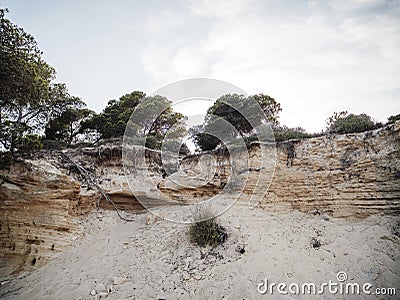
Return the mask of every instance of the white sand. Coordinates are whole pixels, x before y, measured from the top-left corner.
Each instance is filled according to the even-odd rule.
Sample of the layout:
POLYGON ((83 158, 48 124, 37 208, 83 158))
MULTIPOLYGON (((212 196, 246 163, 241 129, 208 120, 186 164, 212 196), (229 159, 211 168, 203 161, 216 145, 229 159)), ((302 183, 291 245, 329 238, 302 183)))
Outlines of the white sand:
MULTIPOLYGON (((357 222, 296 212, 281 214, 258 210, 251 211, 244 207, 235 206, 218 219, 228 229, 229 237, 225 244, 214 249, 196 247, 189 242, 187 226, 165 221, 161 221, 146 226, 146 215, 134 215, 135 222, 124 222, 112 211, 93 212, 82 220, 85 230, 84 236, 78 238, 73 246, 45 266, 31 273, 26 273, 2 283, 0 293, 2 299, 97 299, 89 293, 94 289, 98 295, 110 286, 112 290, 106 299, 308 299, 312 298, 337 299, 373 299, 378 296, 358 295, 354 296, 332 295, 326 291, 323 296, 296 295, 258 294, 257 285, 266 278, 271 282, 297 283, 312 282, 319 284, 332 280, 337 282, 336 273, 343 270, 348 276, 347 282, 370 283, 375 287, 391 287, 400 288, 400 238, 392 233, 391 229, 400 218, 378 215, 357 222), (311 246, 312 237, 318 239, 322 245, 318 250, 311 246), (241 254, 237 251, 244 248, 245 252, 241 254)), ((396 295, 387 299, 400 299, 400 289, 396 295)))

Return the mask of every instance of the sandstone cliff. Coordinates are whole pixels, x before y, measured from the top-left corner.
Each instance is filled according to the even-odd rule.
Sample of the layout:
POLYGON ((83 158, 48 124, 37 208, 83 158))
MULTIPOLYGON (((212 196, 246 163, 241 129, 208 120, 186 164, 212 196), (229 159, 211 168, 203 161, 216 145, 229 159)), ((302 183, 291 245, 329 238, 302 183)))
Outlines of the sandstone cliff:
MULTIPOLYGON (((355 134, 325 136, 302 140, 293 140, 278 144, 276 149, 269 146, 254 144, 249 148, 250 165, 238 167, 247 180, 237 205, 247 206, 252 194, 261 195, 263 200, 257 205, 265 210, 276 211, 300 210, 305 212, 328 213, 337 217, 359 218, 378 213, 400 214, 400 121, 378 130, 355 134), (267 153, 267 157, 276 156, 276 165, 272 172, 260 178, 260 156, 267 153), (261 180, 261 189, 254 190, 257 180, 261 180)), ((98 193, 89 187, 72 166, 60 161, 57 153, 44 152, 29 160, 14 164, 11 169, 1 171, 0 194, 0 243, 1 275, 41 266, 56 253, 71 243, 80 232, 82 227, 79 216, 95 208, 99 197, 98 193)), ((130 183, 136 194, 151 199, 158 198, 161 192, 178 201, 190 202, 208 198, 221 192, 225 186, 231 167, 230 157, 217 151, 184 158, 181 163, 182 168, 193 175, 206 172, 209 180, 206 186, 196 187, 196 179, 192 188, 184 188, 171 184, 170 179, 178 173, 166 176, 162 166, 160 154, 155 151, 146 151, 146 162, 150 170, 151 178, 143 177, 142 166, 137 166, 136 182, 130 183), (214 163, 204 168, 203 155, 213 158, 214 163)), ((121 145, 104 145, 98 148, 68 149, 67 154, 98 176, 98 182, 120 209, 136 212, 144 210, 132 194, 126 181, 121 160, 122 153, 121 145)), ((99 206, 106 209, 112 207, 102 199, 99 206)))

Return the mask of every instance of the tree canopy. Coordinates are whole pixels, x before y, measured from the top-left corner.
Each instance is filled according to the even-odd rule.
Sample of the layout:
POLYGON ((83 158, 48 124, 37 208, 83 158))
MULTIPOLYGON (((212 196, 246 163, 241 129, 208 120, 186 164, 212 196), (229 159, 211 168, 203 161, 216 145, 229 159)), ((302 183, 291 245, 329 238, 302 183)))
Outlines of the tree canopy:
POLYGON ((138 91, 134 91, 120 97, 119 100, 110 100, 107 105, 101 113, 95 114, 90 118, 82 122, 82 130, 92 130, 98 133, 102 139, 106 139, 116 137, 123 137, 126 125, 132 113, 136 107, 145 96, 145 93, 138 91))
POLYGON ((130 120, 129 128, 131 129, 131 137, 151 139, 155 141, 151 144, 145 143, 152 146, 150 148, 161 148, 161 142, 165 139, 170 142, 182 137, 186 134, 185 123, 187 119, 183 114, 173 111, 171 102, 165 97, 158 95, 148 97, 144 98, 142 102, 136 108, 130 120))
POLYGON ((278 116, 281 109, 280 104, 273 98, 264 94, 259 94, 247 97, 243 95, 233 94, 226 94, 217 99, 215 103, 208 109, 205 119, 204 124, 191 129, 192 138, 197 146, 203 151, 215 149, 221 142, 220 138, 208 133, 217 132, 222 137, 229 140, 237 138, 237 133, 243 138, 253 134, 255 129, 259 126, 268 122, 272 125, 278 124, 278 116), (234 127, 222 126, 221 118, 230 124, 234 127))
POLYGON ((65 85, 51 82, 55 79, 55 70, 42 59, 42 54, 34 38, 5 17, 7 9, 0 9, 0 142, 3 148, 13 153, 26 147, 26 137, 32 139, 32 135, 40 133, 48 121, 63 113, 67 109, 84 104, 79 98, 70 96, 65 85))

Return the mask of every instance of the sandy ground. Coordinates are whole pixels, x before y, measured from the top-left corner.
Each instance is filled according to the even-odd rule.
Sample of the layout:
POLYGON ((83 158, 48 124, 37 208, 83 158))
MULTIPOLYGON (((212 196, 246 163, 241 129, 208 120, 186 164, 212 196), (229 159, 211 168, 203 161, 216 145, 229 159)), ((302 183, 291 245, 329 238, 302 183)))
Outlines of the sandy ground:
POLYGON ((77 239, 71 247, 45 266, 30 273, 23 273, 17 278, 2 281, 0 289, 0 299, 98 299, 102 297, 110 299, 318 299, 400 299, 400 240, 397 229, 399 217, 376 215, 360 221, 351 221, 318 214, 306 214, 295 211, 290 213, 272 213, 262 210, 250 210, 245 207, 235 206, 219 218, 219 222, 228 229, 229 235, 227 242, 215 248, 200 248, 189 243, 187 226, 162 220, 146 226, 146 214, 134 215, 135 222, 124 222, 112 211, 96 211, 81 220, 86 233, 77 239), (346 272, 347 280, 343 282, 372 283, 372 293, 376 287, 396 288, 396 296, 330 294, 326 289, 324 295, 282 295, 277 292, 262 294, 258 293, 258 285, 268 278, 268 282, 291 284, 297 283, 301 289, 301 283, 314 283, 318 286, 330 280, 338 283, 337 272, 346 272))

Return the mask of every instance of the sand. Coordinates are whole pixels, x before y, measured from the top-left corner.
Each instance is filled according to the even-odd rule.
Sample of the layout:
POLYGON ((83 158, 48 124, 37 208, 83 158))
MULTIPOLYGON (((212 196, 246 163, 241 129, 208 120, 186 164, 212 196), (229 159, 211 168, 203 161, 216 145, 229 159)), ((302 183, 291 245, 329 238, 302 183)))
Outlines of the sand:
POLYGON ((85 229, 83 235, 77 237, 72 246, 41 268, 32 272, 20 274, 17 278, 2 278, 0 290, 1 299, 98 299, 103 296, 109 299, 311 299, 386 299, 375 295, 333 295, 327 291, 322 295, 281 295, 275 290, 273 294, 259 294, 258 285, 266 279, 270 282, 290 284, 314 283, 319 284, 330 280, 338 282, 336 273, 345 272, 347 276, 346 282, 371 283, 373 287, 397 288, 396 295, 388 299, 400 299, 400 239, 398 235, 398 216, 376 215, 359 221, 333 218, 327 215, 294 211, 287 213, 272 213, 261 209, 253 210, 236 205, 217 220, 228 230, 229 238, 224 244, 215 248, 201 248, 190 243, 187 226, 162 220, 146 226, 146 214, 132 215, 134 222, 126 222, 118 218, 115 212, 106 210, 95 211, 82 218, 81 223, 85 229))

